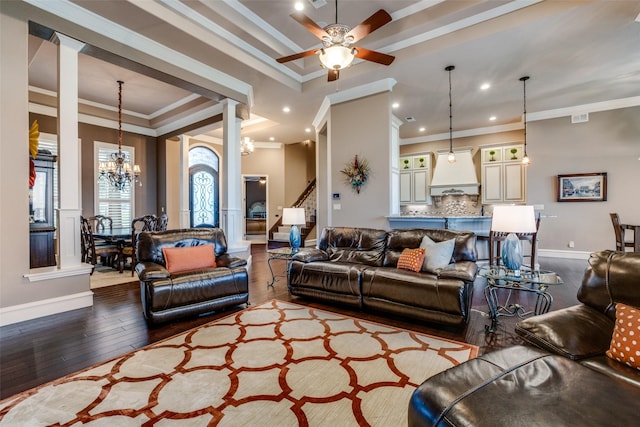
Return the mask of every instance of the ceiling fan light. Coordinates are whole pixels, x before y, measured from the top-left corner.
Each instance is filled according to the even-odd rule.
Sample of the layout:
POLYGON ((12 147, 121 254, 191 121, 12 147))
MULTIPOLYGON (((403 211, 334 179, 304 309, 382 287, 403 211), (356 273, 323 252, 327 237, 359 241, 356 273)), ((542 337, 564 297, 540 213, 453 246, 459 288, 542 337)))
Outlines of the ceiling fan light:
POLYGON ((351 65, 355 54, 354 49, 339 45, 335 45, 333 46, 321 49, 319 56, 320 61, 325 68, 335 70, 341 70, 351 65))

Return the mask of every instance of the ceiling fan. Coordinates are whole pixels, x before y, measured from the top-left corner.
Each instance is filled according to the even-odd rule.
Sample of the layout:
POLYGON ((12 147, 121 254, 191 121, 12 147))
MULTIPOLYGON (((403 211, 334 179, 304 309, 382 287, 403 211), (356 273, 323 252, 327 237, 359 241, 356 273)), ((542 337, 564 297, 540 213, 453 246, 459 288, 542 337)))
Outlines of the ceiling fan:
POLYGON ((323 47, 302 52, 277 59, 277 62, 282 63, 317 54, 323 67, 328 69, 328 81, 333 81, 338 79, 341 70, 351 65, 354 57, 386 65, 390 65, 396 57, 379 52, 358 47, 352 45, 369 34, 393 20, 385 10, 381 9, 352 29, 345 25, 338 23, 337 4, 336 0, 336 23, 322 28, 311 19, 300 12, 289 15, 322 41, 323 47))

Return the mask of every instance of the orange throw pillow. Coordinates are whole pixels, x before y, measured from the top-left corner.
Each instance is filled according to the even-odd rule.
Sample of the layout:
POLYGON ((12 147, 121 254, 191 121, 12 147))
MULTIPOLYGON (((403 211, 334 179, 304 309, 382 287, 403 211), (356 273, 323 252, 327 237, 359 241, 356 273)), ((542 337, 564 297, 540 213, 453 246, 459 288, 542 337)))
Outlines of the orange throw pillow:
POLYGON ((620 303, 616 303, 616 318, 614 330, 610 347, 606 355, 612 359, 632 367, 640 370, 640 309, 620 303))
POLYGON ((162 248, 163 255, 165 260, 166 269, 172 274, 187 271, 214 267, 216 266, 214 248, 212 244, 187 247, 162 248))
POLYGON ((402 269, 410 270, 415 272, 419 272, 421 270, 425 255, 425 248, 417 248, 413 249, 405 248, 398 259, 397 268, 402 269))

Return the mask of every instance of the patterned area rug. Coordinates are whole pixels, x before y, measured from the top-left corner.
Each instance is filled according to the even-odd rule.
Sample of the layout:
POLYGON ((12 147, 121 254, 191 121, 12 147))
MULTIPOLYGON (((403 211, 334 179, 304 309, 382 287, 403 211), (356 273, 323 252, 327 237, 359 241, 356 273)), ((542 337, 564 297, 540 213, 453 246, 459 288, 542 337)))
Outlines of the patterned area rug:
POLYGON ((275 300, 250 308, 53 382, 19 394, 0 402, 0 425, 30 426, 82 424, 120 426, 149 425, 178 426, 393 426, 406 425, 408 401, 413 390, 428 377, 476 356, 478 350, 476 346, 438 338, 286 302, 275 300))

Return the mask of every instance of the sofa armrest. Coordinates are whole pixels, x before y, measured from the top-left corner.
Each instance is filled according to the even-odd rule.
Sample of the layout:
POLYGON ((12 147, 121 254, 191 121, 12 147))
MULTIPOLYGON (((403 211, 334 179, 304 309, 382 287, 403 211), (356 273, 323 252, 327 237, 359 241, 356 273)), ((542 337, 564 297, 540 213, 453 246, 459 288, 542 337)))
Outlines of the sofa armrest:
POLYGON ((457 279, 462 280, 466 282, 473 282, 476 277, 478 268, 476 263, 471 261, 458 261, 450 264, 446 267, 438 271, 438 277, 445 279, 457 279))
POLYGON ((329 259, 328 254, 324 251, 316 248, 308 249, 307 250, 301 251, 293 255, 292 260, 298 261, 306 263, 318 261, 326 261, 329 259))
POLYGON ((517 323, 515 330, 526 342, 573 360, 579 360, 604 354, 610 345, 615 322, 602 313, 584 304, 579 304, 569 307, 526 319, 517 323))
POLYGON ((215 261, 217 267, 223 267, 232 268, 239 267, 248 265, 245 259, 239 257, 231 256, 226 253, 219 256, 217 256, 215 261))
POLYGON ((170 278, 170 273, 163 265, 152 262, 140 262, 136 265, 135 269, 141 281, 147 281, 157 279, 170 278))

